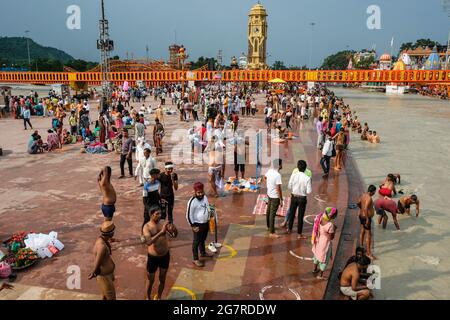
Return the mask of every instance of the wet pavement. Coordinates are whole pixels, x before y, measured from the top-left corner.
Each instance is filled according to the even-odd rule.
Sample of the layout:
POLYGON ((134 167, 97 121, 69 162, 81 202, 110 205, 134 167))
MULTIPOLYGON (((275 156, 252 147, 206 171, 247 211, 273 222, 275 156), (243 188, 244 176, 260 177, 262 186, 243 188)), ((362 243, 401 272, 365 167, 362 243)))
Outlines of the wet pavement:
MULTIPOLYGON (((116 264, 116 290, 119 299, 145 299, 146 247, 140 243, 139 236, 143 218, 142 190, 132 178, 119 180, 119 158, 117 154, 95 155, 80 153, 80 145, 71 145, 53 153, 31 156, 26 153, 26 144, 31 131, 24 131, 20 120, 0 119, 0 144, 6 156, 0 157, 0 176, 3 183, 0 187, 0 239, 7 239, 13 232, 24 231, 47 232, 57 231, 66 248, 56 256, 42 261, 28 270, 19 273, 16 283, 28 290, 33 287, 56 289, 63 295, 70 297, 75 294, 98 295, 96 283, 86 279, 93 266, 92 246, 99 233, 98 229, 103 219, 100 209, 101 198, 96 179, 101 166, 110 165, 113 169, 113 183, 118 196, 114 221, 117 227, 115 237, 120 241, 113 244, 113 258, 116 264), (81 271, 81 290, 67 289, 68 268, 73 265, 79 266, 81 271)), ((328 282, 316 280, 311 273, 313 266, 310 240, 298 240, 296 232, 274 240, 268 239, 264 216, 252 215, 257 193, 230 194, 222 198, 208 200, 217 206, 219 218, 218 241, 224 245, 216 257, 207 261, 205 268, 196 268, 191 261, 192 232, 185 219, 186 203, 192 193, 192 184, 196 181, 204 182, 207 192, 207 165, 176 165, 180 185, 175 197, 174 222, 179 232, 178 238, 170 240, 171 260, 163 299, 323 299, 328 282)), ((345 170, 331 173, 329 179, 322 179, 319 162, 320 154, 314 146, 316 139, 312 120, 301 125, 296 129, 299 138, 279 147, 283 160, 283 194, 288 196, 287 183, 298 159, 305 159, 313 173, 313 191, 309 198, 306 213, 305 234, 311 234, 313 216, 328 206, 336 206, 340 212, 336 221, 338 233, 333 243, 333 252, 337 252, 349 197, 349 180, 345 170)), ((178 115, 166 116, 166 132, 164 153, 157 158, 161 170, 176 142, 170 141, 170 132, 181 128, 188 129, 193 123, 180 122, 178 115)), ((241 118, 240 128, 264 128, 262 106, 256 118, 241 118)), ((33 119, 32 124, 43 133, 50 124, 50 119, 33 119)), ((249 165, 246 176, 255 176, 255 167, 249 165)), ((227 166, 225 177, 234 175, 232 166, 227 166)), ((0 292, 0 298, 15 299, 6 293, 0 292)), ((34 299, 49 297, 35 292, 34 299)), ((151 135, 152 125, 147 130, 147 136, 151 135)), ((277 217, 277 224, 282 223, 282 217, 277 217)), ((330 275, 331 263, 325 275, 330 275)), ((149 103, 156 105, 152 98, 149 103)), ((214 239, 209 235, 208 242, 214 239)))

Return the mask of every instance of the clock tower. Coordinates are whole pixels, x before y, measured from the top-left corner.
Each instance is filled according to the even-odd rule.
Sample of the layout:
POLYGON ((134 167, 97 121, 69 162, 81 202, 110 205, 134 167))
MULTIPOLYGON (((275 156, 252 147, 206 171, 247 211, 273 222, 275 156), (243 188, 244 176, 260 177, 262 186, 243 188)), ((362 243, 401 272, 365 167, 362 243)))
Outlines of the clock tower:
POLYGON ((249 15, 248 30, 248 69, 267 69, 266 60, 266 53, 267 31, 267 13, 265 8, 259 3, 255 5, 251 8, 249 15))

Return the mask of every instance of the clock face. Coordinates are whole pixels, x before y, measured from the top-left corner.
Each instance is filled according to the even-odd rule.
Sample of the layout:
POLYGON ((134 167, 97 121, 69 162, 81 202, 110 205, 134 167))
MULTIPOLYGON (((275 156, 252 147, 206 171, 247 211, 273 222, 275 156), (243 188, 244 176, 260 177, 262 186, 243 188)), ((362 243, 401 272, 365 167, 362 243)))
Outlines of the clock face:
POLYGON ((252 30, 254 30, 254 33, 259 33, 259 29, 260 28, 256 27, 252 30))

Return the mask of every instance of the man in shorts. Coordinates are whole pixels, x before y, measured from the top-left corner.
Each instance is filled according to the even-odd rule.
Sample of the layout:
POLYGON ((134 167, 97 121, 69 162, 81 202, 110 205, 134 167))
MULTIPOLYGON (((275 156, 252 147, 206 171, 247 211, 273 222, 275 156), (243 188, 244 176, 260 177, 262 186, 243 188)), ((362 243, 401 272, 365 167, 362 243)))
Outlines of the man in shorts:
POLYGON ((148 255, 147 266, 147 272, 148 282, 146 288, 147 296, 148 300, 152 300, 151 294, 155 278, 156 271, 159 269, 159 282, 158 293, 154 296, 153 300, 160 300, 164 289, 166 277, 170 262, 170 253, 166 233, 169 223, 160 223, 161 217, 161 212, 159 206, 150 207, 150 221, 144 226, 143 233, 148 247, 147 250, 148 255))
POLYGON ((370 263, 370 259, 366 256, 362 256, 357 262, 350 263, 344 270, 340 279, 340 290, 343 295, 349 297, 353 300, 368 300, 370 296, 370 291, 367 286, 360 285, 359 282, 361 274, 367 268, 370 263))
POLYGON ((374 210, 372 197, 373 197, 376 191, 376 187, 373 185, 369 185, 367 192, 361 195, 357 204, 360 209, 359 213, 360 227, 360 246, 364 246, 365 242, 368 257, 372 259, 376 258, 372 254, 371 248, 372 240, 372 233, 371 231, 372 219, 374 215, 374 210))
POLYGON ((398 209, 396 204, 395 201, 390 198, 386 197, 382 198, 380 198, 375 201, 375 209, 378 216, 379 214, 378 223, 379 224, 383 223, 383 229, 386 229, 388 218, 386 211, 390 212, 392 214, 393 220, 397 230, 401 230, 400 229, 397 219, 397 213, 398 209))
POLYGON ((103 201, 101 207, 102 212, 106 221, 111 221, 115 212, 116 193, 110 179, 112 170, 110 166, 105 166, 100 172, 98 176, 98 183, 103 197, 103 201))

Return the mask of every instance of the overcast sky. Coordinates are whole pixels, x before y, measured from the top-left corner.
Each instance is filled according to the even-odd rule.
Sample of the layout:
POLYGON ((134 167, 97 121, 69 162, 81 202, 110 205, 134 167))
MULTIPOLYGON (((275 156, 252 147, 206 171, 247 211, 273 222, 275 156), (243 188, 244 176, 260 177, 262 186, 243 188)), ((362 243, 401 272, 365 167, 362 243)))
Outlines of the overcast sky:
MULTIPOLYGON (((276 60, 284 61, 287 66, 293 65, 300 66, 309 63, 311 22, 314 22, 312 65, 320 65, 325 57, 340 50, 371 48, 374 44, 378 53, 389 52, 391 39, 394 35, 394 53, 398 51, 400 44, 420 38, 430 38, 446 44, 450 27, 450 18, 444 7, 445 0, 264 0, 260 2, 267 8, 269 30, 268 43, 269 65, 276 60), (366 12, 369 5, 378 5, 381 10, 381 30, 368 30, 366 23, 369 16, 366 12)), ((186 47, 191 60, 196 60, 199 56, 216 57, 218 50, 223 49, 224 64, 229 64, 231 56, 238 56, 247 50, 247 30, 248 12, 257 0, 105 0, 106 14, 110 23, 111 37, 115 42, 115 53, 123 59, 127 51, 135 57, 146 57, 145 47, 149 44, 151 58, 168 60, 168 46, 176 40, 186 47)), ((0 20, 0 36, 23 36, 25 30, 30 30, 30 37, 40 44, 62 49, 76 58, 98 61, 99 55, 96 46, 100 13, 100 0, 2 0, 2 12, 0 20), (81 9, 81 30, 69 30, 66 26, 67 15, 66 10, 69 5, 78 5, 81 9)))

